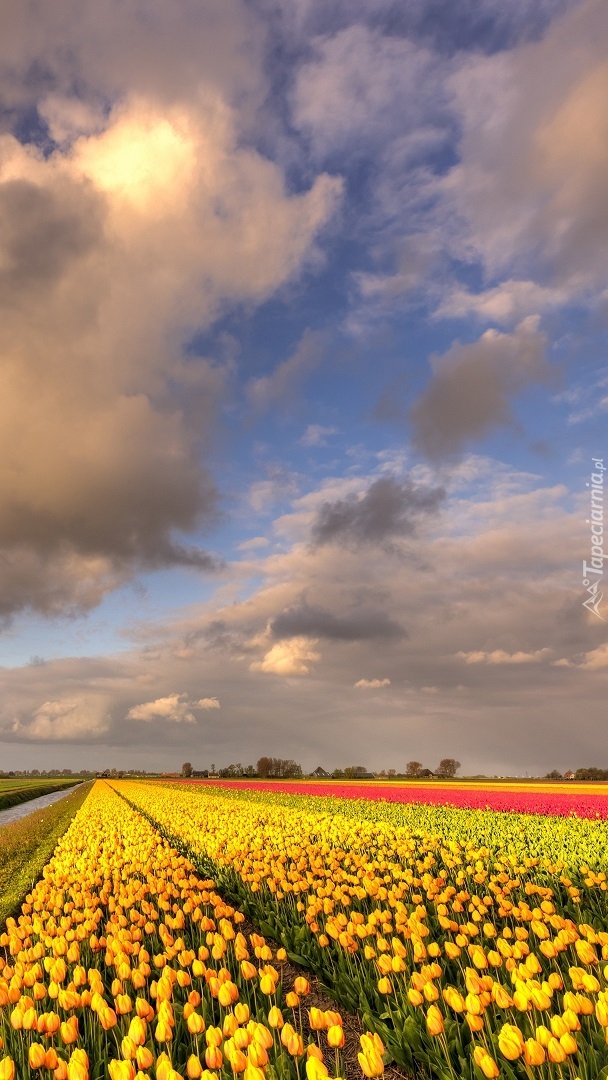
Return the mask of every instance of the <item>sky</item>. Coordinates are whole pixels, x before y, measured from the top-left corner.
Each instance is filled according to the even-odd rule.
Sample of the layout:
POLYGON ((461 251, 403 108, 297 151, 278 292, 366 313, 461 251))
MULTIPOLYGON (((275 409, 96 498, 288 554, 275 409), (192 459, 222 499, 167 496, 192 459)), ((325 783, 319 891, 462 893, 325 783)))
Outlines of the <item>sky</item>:
POLYGON ((603 475, 608 462, 608 9, 603 0, 389 0, 145 0, 5 0, 0 63, 0 769, 67 767, 173 769, 255 762, 262 755, 296 758, 305 767, 403 768, 412 758, 433 769, 444 756, 456 757, 466 774, 533 774, 608 763, 605 732, 608 667, 608 598, 603 601, 603 475))

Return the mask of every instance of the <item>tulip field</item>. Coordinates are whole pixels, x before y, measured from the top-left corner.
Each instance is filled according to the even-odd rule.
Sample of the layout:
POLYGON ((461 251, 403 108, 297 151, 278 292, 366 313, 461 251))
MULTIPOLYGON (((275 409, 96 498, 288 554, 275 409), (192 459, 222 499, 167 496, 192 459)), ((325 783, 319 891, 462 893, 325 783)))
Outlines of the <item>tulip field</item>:
POLYGON ((521 787, 497 810, 485 790, 471 808, 466 800, 370 799, 361 791, 320 791, 128 780, 95 783, 38 879, 0 933, 0 1080, 37 1076, 44 1080, 175 1080, 184 1076, 209 1080, 315 1080, 390 1075, 423 1080, 527 1079, 608 1080, 608 822, 600 792, 571 791, 579 810, 550 807, 551 793, 531 790, 539 806, 521 813, 521 787), (347 1049, 354 1030, 357 1049, 347 1049))

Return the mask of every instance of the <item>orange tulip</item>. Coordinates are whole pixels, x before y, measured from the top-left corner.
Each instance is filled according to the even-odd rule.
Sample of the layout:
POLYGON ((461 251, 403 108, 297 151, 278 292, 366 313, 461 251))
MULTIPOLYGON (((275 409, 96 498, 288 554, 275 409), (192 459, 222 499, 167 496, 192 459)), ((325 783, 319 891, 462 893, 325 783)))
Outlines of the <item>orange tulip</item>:
POLYGON ((211 1045, 207 1047, 205 1054, 205 1062, 210 1070, 221 1069, 223 1062, 223 1055, 219 1047, 211 1045))

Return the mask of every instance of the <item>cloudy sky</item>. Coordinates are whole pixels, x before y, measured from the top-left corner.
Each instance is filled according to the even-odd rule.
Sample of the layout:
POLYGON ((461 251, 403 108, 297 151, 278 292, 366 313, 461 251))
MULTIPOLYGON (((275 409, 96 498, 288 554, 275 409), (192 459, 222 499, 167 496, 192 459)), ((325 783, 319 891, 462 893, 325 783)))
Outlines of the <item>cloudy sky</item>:
POLYGON ((600 584, 589 610, 581 563, 591 557, 589 487, 594 457, 608 461, 608 8, 603 0, 388 0, 145 0, 6 0, 0 59, 0 767, 173 767, 255 761, 262 754, 294 757, 306 767, 354 764, 402 769, 412 757, 433 768, 443 755, 459 758, 464 772, 521 773, 608 763, 605 751, 608 606, 600 584))

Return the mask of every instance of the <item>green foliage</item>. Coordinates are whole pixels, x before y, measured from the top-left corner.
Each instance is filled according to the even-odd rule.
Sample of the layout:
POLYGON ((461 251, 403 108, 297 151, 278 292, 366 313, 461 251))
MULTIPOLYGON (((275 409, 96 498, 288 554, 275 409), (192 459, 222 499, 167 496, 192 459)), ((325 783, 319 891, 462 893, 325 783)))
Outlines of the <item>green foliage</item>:
POLYGON ((71 779, 67 781, 55 781, 35 782, 19 781, 18 786, 11 788, 0 787, 0 810, 4 810, 36 798, 73 786, 77 781, 71 779))

